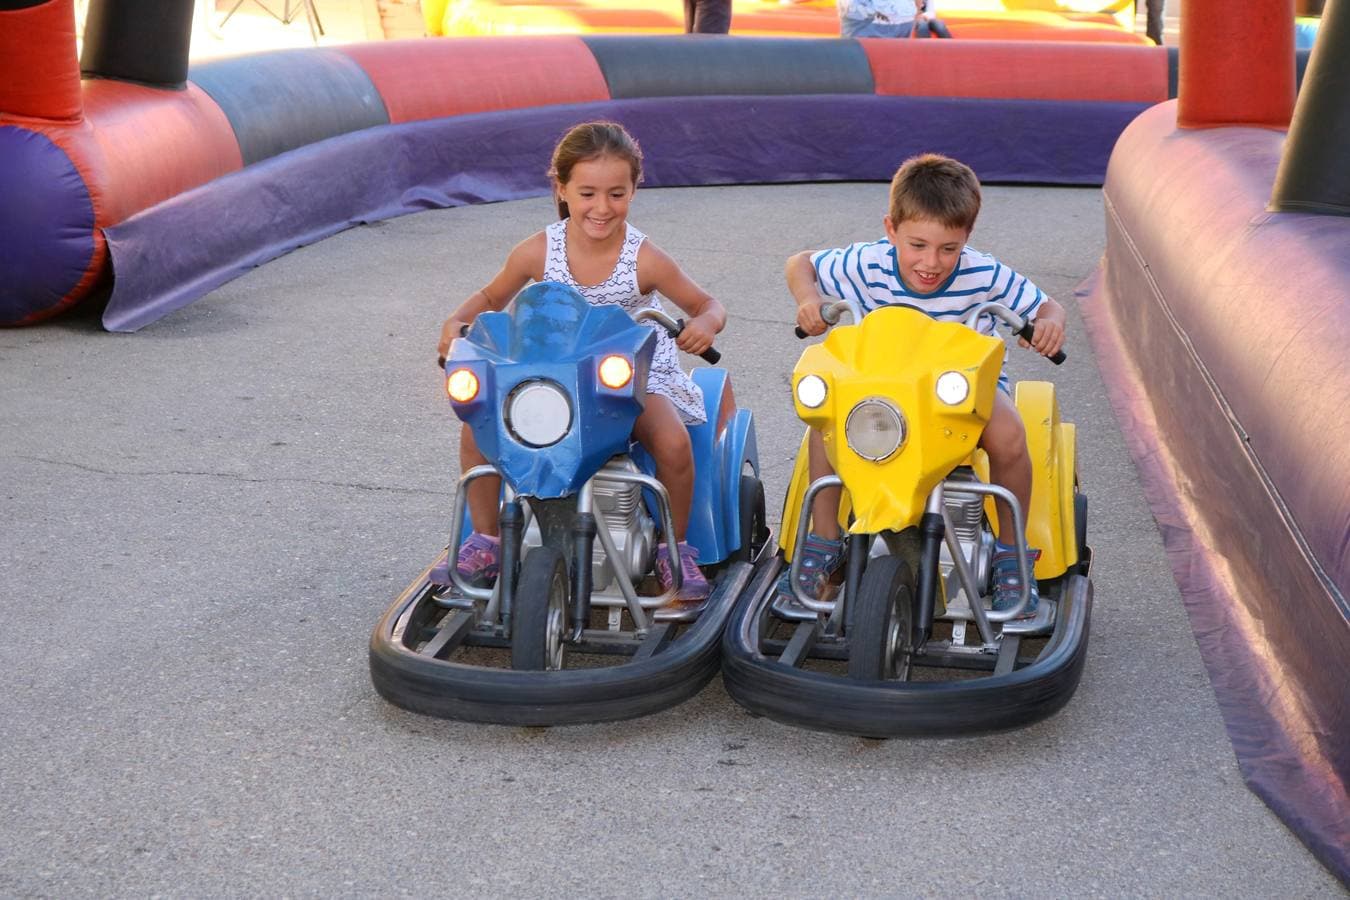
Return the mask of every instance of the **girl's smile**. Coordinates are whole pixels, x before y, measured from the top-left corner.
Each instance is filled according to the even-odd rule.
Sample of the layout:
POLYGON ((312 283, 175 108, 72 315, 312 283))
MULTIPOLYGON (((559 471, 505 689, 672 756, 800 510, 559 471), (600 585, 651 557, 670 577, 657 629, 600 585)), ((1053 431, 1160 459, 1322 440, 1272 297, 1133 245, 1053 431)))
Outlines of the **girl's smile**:
POLYGON ((559 199, 567 203, 569 216, 585 237, 598 241, 604 241, 621 234, 635 190, 630 162, 611 156, 603 156, 578 162, 572 168, 567 182, 558 186, 559 199))

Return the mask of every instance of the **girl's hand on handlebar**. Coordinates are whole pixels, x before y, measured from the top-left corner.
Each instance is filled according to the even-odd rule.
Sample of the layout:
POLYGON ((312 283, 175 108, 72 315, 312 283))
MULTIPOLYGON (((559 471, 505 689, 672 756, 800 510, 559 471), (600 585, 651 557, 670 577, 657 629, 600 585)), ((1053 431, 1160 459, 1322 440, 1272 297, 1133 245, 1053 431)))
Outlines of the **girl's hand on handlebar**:
POLYGON ((822 302, 808 302, 797 305, 797 327, 810 336, 820 335, 827 330, 828 325, 821 316, 822 302))
POLYGON ((438 345, 438 357, 443 358, 448 355, 450 342, 463 335, 469 324, 451 317, 444 323, 438 345))
POLYGON ((710 348, 713 344, 716 331, 713 326, 713 321, 706 315, 701 315, 685 321, 683 329, 676 339, 676 344, 681 351, 694 355, 700 355, 710 348))

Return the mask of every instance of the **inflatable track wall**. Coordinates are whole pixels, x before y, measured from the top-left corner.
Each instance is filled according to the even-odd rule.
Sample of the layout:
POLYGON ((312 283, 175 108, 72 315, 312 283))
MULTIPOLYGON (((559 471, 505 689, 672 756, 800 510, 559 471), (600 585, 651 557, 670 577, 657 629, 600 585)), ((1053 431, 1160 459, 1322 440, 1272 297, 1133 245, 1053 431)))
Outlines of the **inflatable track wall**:
POLYGON ((262 262, 352 225, 428 208, 543 195, 549 150, 563 131, 579 121, 606 116, 627 124, 645 147, 648 186, 839 180, 887 180, 906 155, 931 149, 959 156, 988 181, 1100 185, 1112 144, 1131 118, 1169 95, 1169 54, 1161 48, 1121 45, 695 37, 554 36, 416 40, 266 53, 194 66, 182 91, 89 79, 58 121, 0 113, 0 193, 18 200, 0 205, 0 324, 24 324, 52 315, 112 278, 104 327, 133 331, 262 262))
POLYGON ((1246 781, 1336 873, 1350 876, 1350 825, 1346 817, 1346 780, 1350 773, 1350 609, 1345 601, 1350 582, 1350 430, 1344 410, 1350 391, 1350 305, 1350 218, 1266 211, 1285 138, 1281 131, 1250 127, 1179 131, 1175 102, 1150 109, 1126 130, 1112 155, 1104 188, 1108 244, 1101 277, 1080 303, 1109 389, 1160 529, 1246 781))

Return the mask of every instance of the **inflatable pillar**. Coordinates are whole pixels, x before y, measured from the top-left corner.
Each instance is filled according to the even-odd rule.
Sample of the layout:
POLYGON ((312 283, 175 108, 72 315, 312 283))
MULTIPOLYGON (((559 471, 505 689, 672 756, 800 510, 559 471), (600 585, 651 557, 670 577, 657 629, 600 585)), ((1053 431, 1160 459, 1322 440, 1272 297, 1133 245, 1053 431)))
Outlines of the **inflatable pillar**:
POLYGON ((85 26, 83 50, 79 67, 85 76, 137 82, 153 86, 178 89, 184 87, 187 77, 194 2, 190 0, 91 0, 85 26))
POLYGON ((1244 125, 1283 129, 1288 126, 1294 105, 1295 89, 1294 29, 1294 0, 1181 0, 1182 20, 1191 26, 1181 28, 1177 125, 1189 128, 1244 125))
POLYGON ((1345 102, 1350 93, 1350 11, 1345 0, 1329 5, 1320 25, 1318 37, 1309 61, 1275 179, 1270 207, 1274 211, 1350 215, 1350 168, 1345 154, 1350 145, 1350 106, 1345 102))
POLYGON ((0 119, 11 117, 75 121, 82 115, 80 74, 76 59, 74 0, 0 0, 0 119))

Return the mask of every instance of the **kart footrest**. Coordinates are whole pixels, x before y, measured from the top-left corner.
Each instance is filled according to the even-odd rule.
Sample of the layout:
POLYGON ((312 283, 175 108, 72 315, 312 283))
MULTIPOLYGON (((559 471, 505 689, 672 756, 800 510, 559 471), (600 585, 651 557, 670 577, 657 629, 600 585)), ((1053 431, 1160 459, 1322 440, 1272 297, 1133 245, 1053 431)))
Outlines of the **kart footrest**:
POLYGON ((444 659, 461 643, 474 625, 474 617, 471 613, 461 610, 457 610, 445 617, 439 630, 418 652, 422 655, 437 659, 444 659))
POLYGON ((796 627, 791 638, 779 657, 779 663, 796 668, 801 667, 814 646, 820 630, 819 619, 813 619, 812 621, 799 623, 796 627))

